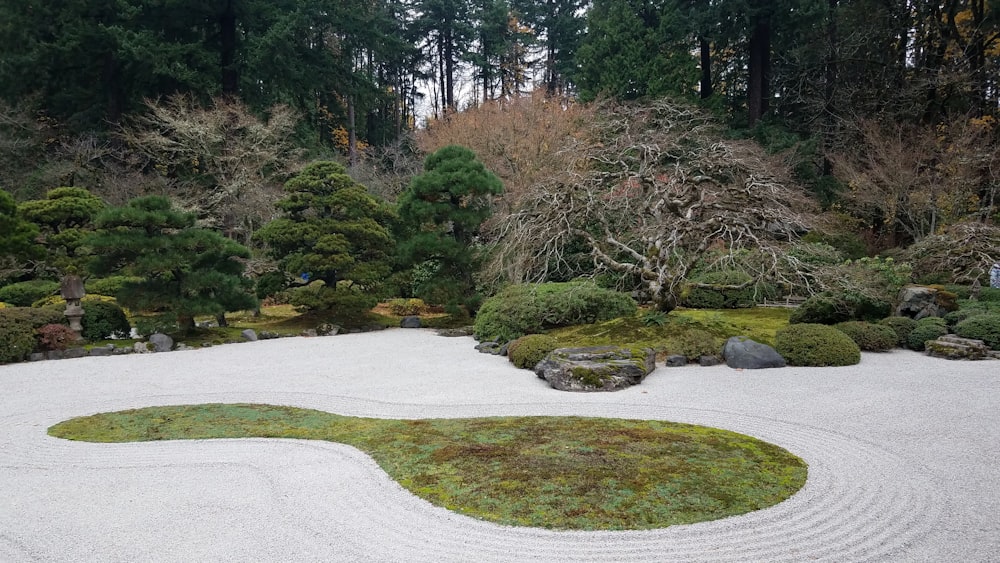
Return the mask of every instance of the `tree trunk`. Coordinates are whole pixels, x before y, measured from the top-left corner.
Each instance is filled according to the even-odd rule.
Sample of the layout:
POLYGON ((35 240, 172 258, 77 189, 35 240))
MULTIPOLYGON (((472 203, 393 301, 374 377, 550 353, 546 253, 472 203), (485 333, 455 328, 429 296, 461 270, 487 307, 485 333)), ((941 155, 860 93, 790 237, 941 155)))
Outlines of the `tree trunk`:
POLYGON ((347 96, 348 112, 348 157, 350 166, 354 167, 357 163, 357 144, 356 121, 356 109, 354 95, 347 96))
POLYGON ((756 124, 768 110, 770 62, 770 16, 766 14, 760 14, 754 23, 749 46, 749 74, 748 97, 748 123, 751 127, 756 124))
POLYGON ((236 17, 233 0, 228 0, 225 4, 225 8, 219 19, 221 45, 220 50, 221 78, 222 94, 229 96, 234 96, 238 94, 238 72, 236 66, 236 17))
POLYGON ((700 95, 701 99, 707 99, 713 95, 712 71, 711 66, 711 47, 709 39, 704 36, 699 37, 700 53, 701 80, 700 85, 700 95))

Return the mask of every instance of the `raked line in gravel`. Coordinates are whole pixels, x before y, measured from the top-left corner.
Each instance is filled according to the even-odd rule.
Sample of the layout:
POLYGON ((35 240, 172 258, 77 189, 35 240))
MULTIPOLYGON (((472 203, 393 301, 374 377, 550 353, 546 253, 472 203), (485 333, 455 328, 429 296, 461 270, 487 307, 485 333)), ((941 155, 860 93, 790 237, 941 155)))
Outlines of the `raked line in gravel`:
POLYGON ((909 352, 864 355, 860 365, 843 368, 793 368, 747 371, 718 367, 659 368, 640 386, 608 395, 555 392, 529 371, 514 369, 505 359, 476 353, 469 338, 442 338, 430 331, 397 329, 377 333, 265 341, 175 353, 69 360, 0 366, 0 561, 574 561, 1000 561, 1000 362, 948 362, 909 352), (791 499, 768 509, 718 521, 648 531, 572 532, 498 526, 455 514, 416 498, 387 477, 368 456, 346 445, 309 441, 258 439, 99 444, 69 442, 47 436, 48 426, 75 416, 146 406, 210 402, 255 402, 313 408, 346 415, 397 418, 467 417, 501 415, 572 415, 674 420, 740 431, 783 446, 809 462, 809 480, 791 499))

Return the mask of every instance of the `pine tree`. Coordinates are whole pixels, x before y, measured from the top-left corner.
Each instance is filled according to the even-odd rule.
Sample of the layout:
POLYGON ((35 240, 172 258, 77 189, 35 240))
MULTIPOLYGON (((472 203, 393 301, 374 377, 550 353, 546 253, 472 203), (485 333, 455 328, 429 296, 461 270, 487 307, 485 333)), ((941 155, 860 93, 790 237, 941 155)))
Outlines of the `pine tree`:
POLYGON ((226 312, 250 309, 257 305, 251 293, 252 282, 243 275, 244 263, 239 260, 251 258, 249 250, 213 231, 195 227, 195 215, 175 210, 168 199, 157 195, 133 199, 125 206, 106 209, 95 218, 96 233, 84 241, 93 249, 95 257, 89 266, 91 272, 98 275, 122 274, 138 277, 142 281, 128 282, 116 297, 122 305, 136 311, 151 312, 175 318, 181 330, 186 333, 194 328, 194 317, 198 315, 218 316, 226 312))
POLYGON ((491 196, 501 195, 503 188, 501 181, 478 161, 472 151, 464 147, 452 145, 441 148, 426 159, 423 173, 414 178, 408 190, 400 198, 400 217, 411 230, 412 235, 400 248, 400 254, 404 262, 413 265, 425 264, 435 270, 427 281, 417 288, 417 293, 426 300, 454 307, 461 303, 474 308, 476 301, 473 274, 479 269, 480 254, 475 247, 481 224, 491 215, 491 196))

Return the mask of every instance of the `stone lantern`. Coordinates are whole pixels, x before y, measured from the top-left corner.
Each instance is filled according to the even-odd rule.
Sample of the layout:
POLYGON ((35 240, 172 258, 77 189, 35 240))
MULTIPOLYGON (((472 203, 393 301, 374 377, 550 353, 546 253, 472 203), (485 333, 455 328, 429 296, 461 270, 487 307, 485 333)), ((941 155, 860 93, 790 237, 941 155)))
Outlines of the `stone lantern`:
POLYGON ((77 335, 77 339, 81 339, 82 330, 81 319, 85 312, 81 305, 81 300, 86 294, 84 287, 83 281, 78 275, 67 275, 62 278, 60 290, 61 295, 66 301, 66 309, 64 313, 70 323, 70 327, 77 335))

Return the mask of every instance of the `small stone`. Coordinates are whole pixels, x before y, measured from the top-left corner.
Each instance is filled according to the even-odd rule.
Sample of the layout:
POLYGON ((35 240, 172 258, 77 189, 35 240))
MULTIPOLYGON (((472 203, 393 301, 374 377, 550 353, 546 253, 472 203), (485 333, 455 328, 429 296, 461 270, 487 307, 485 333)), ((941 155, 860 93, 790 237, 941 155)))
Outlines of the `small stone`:
POLYGON ((64 355, 63 351, 59 350, 51 350, 45 352, 45 359, 50 360, 56 360, 63 359, 64 355))
POLYGON ((682 355, 669 355, 665 360, 665 367, 682 367, 687 365, 687 358, 682 355))
POLYGON ((87 349, 80 347, 70 348, 64 351, 63 357, 67 359, 86 357, 89 353, 87 349))
POLYGON ((113 354, 113 348, 110 349, 106 347, 98 347, 90 349, 89 354, 90 356, 95 357, 109 356, 113 354))
POLYGON ((33 362, 45 360, 46 358, 44 353, 38 352, 36 353, 31 353, 29 356, 29 361, 33 362))
POLYGON ((448 337, 457 337, 472 336, 474 332, 473 327, 469 326, 465 327, 444 329, 440 329, 436 332, 439 336, 448 337))
POLYGON ((254 330, 250 329, 246 329, 241 332, 241 336, 247 341, 254 342, 258 340, 258 335, 254 330))
POLYGON ((161 352, 170 352, 174 345, 174 342, 172 338, 165 334, 160 333, 156 333, 149 336, 148 343, 153 347, 153 351, 158 353, 161 352))
POLYGON ((307 337, 316 337, 318 332, 314 329, 306 329, 306 330, 301 331, 300 336, 307 337))
POLYGON ((698 361, 699 365, 705 367, 709 367, 719 365, 722 363, 722 359, 717 356, 713 355, 704 355, 700 356, 698 361))
POLYGON ((149 353, 150 351, 146 342, 136 342, 133 346, 134 353, 149 353))

